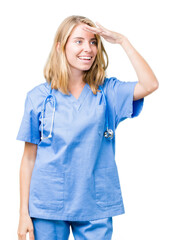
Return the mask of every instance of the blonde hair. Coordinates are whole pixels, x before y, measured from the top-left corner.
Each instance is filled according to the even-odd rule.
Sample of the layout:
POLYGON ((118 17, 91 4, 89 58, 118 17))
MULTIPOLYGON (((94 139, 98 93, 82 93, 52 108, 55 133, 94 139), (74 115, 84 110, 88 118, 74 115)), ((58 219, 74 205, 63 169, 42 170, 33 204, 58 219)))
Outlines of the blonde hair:
MULTIPOLYGON (((48 59, 44 68, 44 76, 49 84, 51 83, 51 88, 57 89, 61 90, 64 94, 68 94, 68 80, 71 73, 69 64, 66 58, 65 51, 65 47, 68 39, 73 29, 78 25, 83 23, 93 27, 96 27, 94 23, 88 18, 81 16, 73 15, 66 18, 60 25, 56 33, 51 51, 49 55, 48 59), (58 53, 56 48, 59 41, 60 42, 59 53, 58 53)), ((105 70, 107 69, 109 60, 108 61, 108 56, 106 52, 102 42, 100 36, 96 34, 95 36, 97 41, 97 49, 98 49, 96 57, 91 67, 88 71, 84 71, 83 81, 88 83, 93 93, 96 94, 97 92, 98 86, 104 82, 105 75, 105 70), (106 58, 106 62, 105 63, 104 54, 106 58)))

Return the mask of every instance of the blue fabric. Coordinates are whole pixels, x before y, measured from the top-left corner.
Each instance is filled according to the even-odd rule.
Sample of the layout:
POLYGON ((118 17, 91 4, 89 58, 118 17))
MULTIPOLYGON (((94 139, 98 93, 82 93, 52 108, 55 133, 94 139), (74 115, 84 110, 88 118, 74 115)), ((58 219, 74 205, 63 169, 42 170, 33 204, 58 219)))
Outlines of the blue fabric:
POLYGON ((36 218, 32 218, 33 223, 35 240, 67 240, 69 239, 70 231, 70 227, 71 225, 73 235, 75 240, 100 240, 102 239, 107 240, 111 240, 113 232, 112 217, 91 221, 70 221, 52 220, 48 220, 36 218))
POLYGON ((34 108, 33 104, 31 100, 31 98, 28 93, 25 102, 25 106, 24 113, 22 121, 17 138, 19 140, 20 140, 33 143, 36 144, 38 144, 40 140, 39 124, 38 117, 39 114, 37 112, 34 108))
MULTIPOLYGON (((37 154, 35 163, 31 178, 29 200, 29 213, 31 217, 41 218, 55 220, 84 221, 96 220, 125 213, 120 184, 115 158, 115 131, 119 123, 128 118, 133 118, 139 115, 143 106, 144 99, 133 101, 134 88, 137 82, 124 82, 120 81, 116 78, 111 78, 106 78, 102 86, 106 99, 107 105, 104 104, 104 99, 102 93, 98 92, 94 96, 87 82, 77 100, 72 94, 67 95, 53 89, 52 93, 56 98, 56 108, 54 120, 52 138, 40 140, 40 136, 42 120, 41 114, 43 102, 49 93, 49 86, 47 82, 39 85, 28 92, 25 104, 24 114, 18 134, 16 139, 37 144, 37 154), (109 126, 114 132, 114 138, 111 140, 106 139, 103 134, 106 129, 105 115, 106 105, 109 118, 109 126)), ((43 120, 44 130, 44 137, 48 136, 50 131, 53 106, 51 98, 47 103, 45 117, 43 120)))

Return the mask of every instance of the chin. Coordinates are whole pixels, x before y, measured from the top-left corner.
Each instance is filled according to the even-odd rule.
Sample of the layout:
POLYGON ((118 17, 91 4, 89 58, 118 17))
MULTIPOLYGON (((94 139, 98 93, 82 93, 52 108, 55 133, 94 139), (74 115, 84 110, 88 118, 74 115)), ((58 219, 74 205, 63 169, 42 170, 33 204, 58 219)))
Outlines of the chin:
POLYGON ((89 67, 85 69, 82 70, 84 71, 89 71, 90 70, 92 66, 89 67))
POLYGON ((83 70, 85 72, 91 71, 90 70, 92 68, 87 69, 89 70, 83 70))

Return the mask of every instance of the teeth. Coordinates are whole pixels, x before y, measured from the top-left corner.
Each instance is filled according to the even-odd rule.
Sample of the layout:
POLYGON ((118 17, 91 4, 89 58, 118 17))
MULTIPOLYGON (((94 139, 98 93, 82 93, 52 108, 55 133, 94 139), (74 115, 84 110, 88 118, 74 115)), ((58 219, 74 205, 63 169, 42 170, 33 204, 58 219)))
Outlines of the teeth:
POLYGON ((90 60, 92 57, 79 57, 79 59, 86 59, 90 60))

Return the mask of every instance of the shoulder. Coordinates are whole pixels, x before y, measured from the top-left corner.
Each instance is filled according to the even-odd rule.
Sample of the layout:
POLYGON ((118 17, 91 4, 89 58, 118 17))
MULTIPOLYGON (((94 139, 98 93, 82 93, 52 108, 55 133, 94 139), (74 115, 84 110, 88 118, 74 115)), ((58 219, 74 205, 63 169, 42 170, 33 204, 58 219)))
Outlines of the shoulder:
POLYGON ((42 83, 34 87, 27 92, 27 98, 29 102, 30 100, 30 103, 35 111, 39 112, 40 110, 41 112, 41 107, 43 103, 44 100, 49 93, 50 92, 49 88, 49 84, 46 82, 44 83, 42 83))
POLYGON ((38 100, 36 99, 42 98, 48 95, 49 93, 49 85, 46 81, 45 83, 40 83, 42 84, 37 85, 31 89, 27 92, 28 97, 33 101, 37 100, 36 101, 38 100))
POLYGON ((101 85, 101 87, 104 86, 103 87, 107 93, 107 91, 111 91, 113 90, 114 92, 131 91, 133 87, 134 88, 137 83, 137 81, 122 81, 115 77, 111 77, 109 78, 105 78, 104 81, 103 85, 101 85))
POLYGON ((119 85, 121 83, 120 79, 119 81, 116 77, 105 77, 103 84, 101 86, 106 92, 107 90, 112 89, 119 85))

